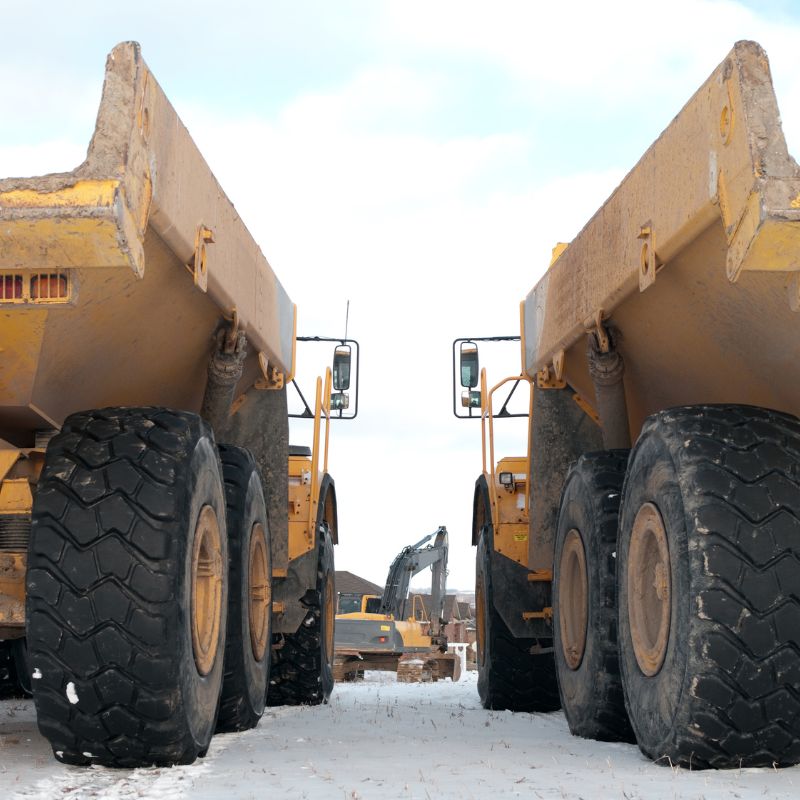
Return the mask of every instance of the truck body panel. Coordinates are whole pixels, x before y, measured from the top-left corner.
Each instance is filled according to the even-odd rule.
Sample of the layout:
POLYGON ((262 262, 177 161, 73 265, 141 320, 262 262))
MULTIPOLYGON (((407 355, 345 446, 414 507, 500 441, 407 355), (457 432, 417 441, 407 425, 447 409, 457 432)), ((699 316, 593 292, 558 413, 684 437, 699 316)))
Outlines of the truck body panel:
MULTIPOLYGON (((797 645, 800 490, 800 169, 786 149, 765 52, 754 42, 739 42, 571 243, 557 247, 549 269, 524 300, 521 313, 522 373, 489 387, 482 369, 480 392, 463 396, 472 409, 480 399, 484 470, 476 485, 473 510, 476 577, 478 691, 485 708, 542 711, 561 707, 573 735, 608 741, 634 741, 652 761, 691 768, 774 767, 796 765, 800 752, 798 674, 780 666, 797 645), (507 512, 497 500, 518 484, 509 459, 494 458, 493 417, 504 417, 505 403, 495 412, 491 397, 499 388, 530 381, 533 393, 528 427, 527 500, 528 549, 522 562, 506 543, 507 512)), ((461 372, 472 378, 478 354, 461 347, 461 372)))
MULTIPOLYGON (((109 56, 97 122, 85 162, 71 172, 0 181, 0 655, 16 659, 15 691, 33 693, 40 727, 59 761, 126 767, 190 763, 207 751, 213 732, 253 728, 265 706, 325 702, 333 687, 334 547, 338 537, 335 486, 327 470, 332 374, 316 380, 312 447, 290 458, 287 389, 295 374, 296 309, 145 63, 136 42, 118 44, 109 56), (157 720, 136 700, 144 695, 170 709, 157 720)), ((350 344, 342 339, 338 364, 349 375, 350 344)), ((346 406, 348 385, 337 387, 337 401, 346 406)))
POLYGON ((624 333, 620 348, 626 360, 625 386, 631 433, 634 440, 646 416, 673 405, 731 401, 760 405, 797 413, 800 394, 800 374, 795 367, 800 351, 799 282, 800 258, 800 169, 787 151, 765 52, 754 42, 739 42, 531 291, 524 302, 524 364, 531 378, 547 367, 591 402, 594 391, 587 367, 585 333, 596 326, 599 313, 624 333))
POLYGON ((142 58, 137 44, 124 42, 110 54, 96 127, 85 162, 72 172, 38 177, 0 180, 0 302, 4 352, 0 373, 0 435, 24 447, 21 431, 56 426, 73 410, 111 405, 162 405, 198 411, 202 399, 211 334, 221 314, 235 314, 252 347, 242 380, 251 385, 267 362, 287 375, 293 374, 294 306, 142 58), (33 288, 31 275, 40 276, 39 283, 64 278, 66 296, 53 297, 33 288))

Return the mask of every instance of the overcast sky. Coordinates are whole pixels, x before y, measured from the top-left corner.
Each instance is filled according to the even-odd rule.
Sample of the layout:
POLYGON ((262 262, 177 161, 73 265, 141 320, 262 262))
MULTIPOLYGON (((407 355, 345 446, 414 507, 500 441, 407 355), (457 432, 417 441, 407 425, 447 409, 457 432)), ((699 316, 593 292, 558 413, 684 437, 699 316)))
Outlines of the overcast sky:
MULTIPOLYGON (((450 531, 450 588, 472 588, 475 556, 470 544, 472 491, 482 461, 478 424, 452 418, 450 343, 458 336, 518 333, 518 304, 546 268, 554 243, 570 240, 737 41, 754 38, 770 56, 789 152, 800 153, 800 3, 699 0, 593 2, 305 0, 154 2, 24 2, 0 0, 4 41, 0 55, 0 177, 70 170, 84 159, 99 100, 106 54, 119 41, 133 39, 297 306, 300 335, 343 335, 346 301, 350 301, 349 333, 362 343, 360 417, 333 430, 330 465, 339 498, 340 536, 336 565, 383 585, 390 562, 400 549, 444 523, 450 531)), ((508 455, 524 454, 525 436, 516 432, 504 446, 508 455)), ((519 370, 518 353, 510 350, 506 370, 519 370)), ((292 436, 300 444, 307 432, 297 429, 292 436)))

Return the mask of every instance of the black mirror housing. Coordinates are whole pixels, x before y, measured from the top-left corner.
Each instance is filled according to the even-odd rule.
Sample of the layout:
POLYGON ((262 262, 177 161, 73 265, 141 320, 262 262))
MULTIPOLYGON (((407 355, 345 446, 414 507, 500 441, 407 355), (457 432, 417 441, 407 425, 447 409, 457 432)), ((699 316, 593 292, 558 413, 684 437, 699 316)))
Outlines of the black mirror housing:
POLYGON ((470 341, 461 342, 460 351, 460 382, 462 387, 468 389, 473 389, 478 385, 479 377, 479 361, 477 344, 470 341))
POLYGON ((338 392, 344 392, 350 388, 351 356, 351 349, 350 345, 337 345, 334 351, 332 374, 333 388, 338 392))

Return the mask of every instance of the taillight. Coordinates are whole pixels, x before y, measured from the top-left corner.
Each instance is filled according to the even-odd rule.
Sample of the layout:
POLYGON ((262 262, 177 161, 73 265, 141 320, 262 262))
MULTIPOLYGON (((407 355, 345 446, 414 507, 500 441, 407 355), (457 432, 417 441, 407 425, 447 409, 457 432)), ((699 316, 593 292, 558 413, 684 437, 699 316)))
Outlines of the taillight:
POLYGON ((68 283, 66 275, 62 273, 51 273, 49 274, 39 274, 32 277, 30 283, 30 296, 32 301, 60 300, 68 298, 68 283))
POLYGON ((0 300, 7 301, 21 300, 23 297, 23 280, 21 275, 2 275, 0 278, 0 300))
POLYGON ((17 304, 41 304, 66 303, 70 301, 72 293, 71 279, 69 273, 59 270, 54 272, 34 273, 29 272, 0 274, 0 303, 17 304))

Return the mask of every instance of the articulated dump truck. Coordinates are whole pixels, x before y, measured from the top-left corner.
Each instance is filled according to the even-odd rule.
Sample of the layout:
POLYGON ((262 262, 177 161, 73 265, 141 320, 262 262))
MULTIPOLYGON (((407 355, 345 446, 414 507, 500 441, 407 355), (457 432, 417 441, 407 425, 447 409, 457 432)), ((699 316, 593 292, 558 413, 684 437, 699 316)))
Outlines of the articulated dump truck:
POLYGON ((547 711, 562 706, 573 735, 597 739, 635 741, 649 759, 696 768, 789 765, 800 762, 800 273, 800 170, 786 149, 766 55, 756 43, 740 41, 568 247, 556 247, 552 264, 521 305, 522 373, 488 388, 485 371, 478 371, 477 341, 458 340, 463 405, 484 420, 484 470, 474 494, 473 544, 477 546, 478 686, 485 707, 547 711), (509 411, 498 403, 510 387, 530 385, 529 440, 526 456, 494 460, 493 423, 509 411))
POLYGON ((337 541, 336 489, 325 468, 332 379, 317 380, 313 448, 289 449, 286 389, 294 374, 295 308, 132 42, 124 42, 110 53, 95 131, 86 160, 74 172, 0 181, 0 636, 7 679, 10 661, 23 685, 29 678, 41 731, 63 763, 120 766, 190 763, 206 752, 213 733, 255 727, 266 704, 322 703, 332 691, 334 592, 333 544, 337 541))

